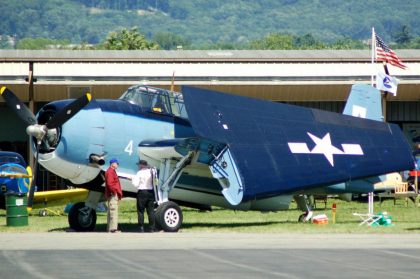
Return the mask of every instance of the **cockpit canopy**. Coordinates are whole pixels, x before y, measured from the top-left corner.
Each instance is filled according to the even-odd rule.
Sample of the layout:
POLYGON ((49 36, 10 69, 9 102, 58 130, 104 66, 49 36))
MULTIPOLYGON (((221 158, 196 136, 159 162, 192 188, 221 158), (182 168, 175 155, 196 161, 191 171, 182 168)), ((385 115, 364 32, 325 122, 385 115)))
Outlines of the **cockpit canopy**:
POLYGON ((185 108, 182 94, 180 93, 158 88, 151 87, 143 85, 136 85, 130 87, 119 99, 127 101, 131 103, 139 106, 145 111, 150 111, 155 113, 166 114, 172 115, 184 118, 188 118, 185 108))

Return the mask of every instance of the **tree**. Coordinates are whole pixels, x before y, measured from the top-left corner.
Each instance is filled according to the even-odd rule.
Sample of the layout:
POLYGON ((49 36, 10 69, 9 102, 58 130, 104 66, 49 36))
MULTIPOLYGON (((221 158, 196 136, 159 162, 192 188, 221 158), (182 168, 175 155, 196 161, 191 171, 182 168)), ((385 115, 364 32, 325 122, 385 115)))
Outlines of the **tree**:
POLYGON ((395 33, 393 37, 395 41, 399 44, 409 44, 412 39, 412 37, 410 33, 410 28, 406 25, 404 25, 401 27, 401 31, 395 33))
POLYGON ((178 7, 174 6, 176 7, 172 7, 169 12, 172 18, 180 20, 184 20, 187 19, 188 15, 188 10, 182 7, 178 7))
POLYGON ((325 45, 318 41, 310 34, 306 34, 302 36, 297 36, 286 33, 273 33, 264 38, 264 39, 251 42, 251 49, 262 49, 279 50, 302 49, 321 49, 325 48, 325 45))
POLYGON ((152 39, 160 46, 160 48, 167 50, 176 50, 178 46, 182 46, 183 49, 187 49, 190 45, 189 41, 178 35, 171 33, 164 32, 160 32, 156 34, 155 34, 152 39))
POLYGON ((250 48, 253 49, 259 49, 278 50, 282 49, 285 50, 289 49, 293 49, 293 44, 294 38, 291 34, 285 33, 273 33, 264 38, 263 39, 251 42, 250 48))
POLYGON ((104 44, 105 49, 112 50, 146 50, 159 49, 158 45, 152 42, 147 41, 144 35, 139 32, 136 27, 135 27, 130 30, 124 28, 120 31, 116 32, 111 32, 108 36, 104 44))
POLYGON ((9 36, 5 35, 0 35, 0 49, 11 49, 13 48, 13 44, 12 46, 10 39, 9 41, 9 36))
POLYGON ((332 49, 363 49, 368 48, 368 45, 364 44, 363 41, 358 40, 354 40, 348 37, 345 37, 345 38, 337 40, 337 41, 329 45, 329 48, 332 49))
POLYGON ((317 40, 316 40, 312 34, 309 33, 302 36, 299 36, 294 39, 294 46, 299 49, 324 49, 325 47, 325 45, 317 40))
POLYGON ((23 38, 17 42, 16 49, 26 49, 35 50, 53 48, 59 48, 70 44, 70 40, 56 40, 45 38, 23 38))

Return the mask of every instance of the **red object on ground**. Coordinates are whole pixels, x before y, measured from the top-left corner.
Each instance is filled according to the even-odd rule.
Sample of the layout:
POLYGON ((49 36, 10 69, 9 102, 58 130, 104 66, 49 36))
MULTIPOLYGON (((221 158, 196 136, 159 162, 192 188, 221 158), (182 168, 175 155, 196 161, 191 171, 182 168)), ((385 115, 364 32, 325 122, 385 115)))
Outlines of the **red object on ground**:
POLYGON ((412 176, 417 176, 415 175, 420 176, 420 170, 413 170, 409 172, 409 175, 412 176))
POLYGON ((328 219, 315 219, 314 221, 313 219, 313 224, 321 225, 325 225, 328 224, 328 219))

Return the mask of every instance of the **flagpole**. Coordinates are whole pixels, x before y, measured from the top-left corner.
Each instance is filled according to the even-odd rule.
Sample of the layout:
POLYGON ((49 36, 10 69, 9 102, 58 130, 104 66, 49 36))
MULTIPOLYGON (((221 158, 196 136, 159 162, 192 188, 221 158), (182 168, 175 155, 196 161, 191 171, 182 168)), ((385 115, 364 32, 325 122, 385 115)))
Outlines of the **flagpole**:
MULTIPOLYGON (((375 55, 376 43, 374 27, 372 27, 371 45, 371 59, 372 69, 375 69, 374 65, 375 55)), ((371 78, 371 85, 374 86, 374 75, 377 73, 372 73, 371 78)))
MULTIPOLYGON (((375 71, 375 72, 372 72, 371 79, 371 85, 373 88, 374 84, 374 77, 376 74, 375 65, 376 42, 374 27, 372 27, 371 46, 371 60, 372 70, 375 71)), ((368 195, 368 214, 371 216, 373 216, 374 212, 374 201, 373 192, 369 192, 368 195)))
POLYGON ((174 92, 174 85, 175 75, 175 71, 173 71, 173 76, 172 77, 170 91, 173 92, 174 92))
POLYGON ((383 64, 385 72, 387 75, 391 75, 390 74, 388 70, 388 68, 386 62, 383 63, 383 64))
POLYGON ((388 94, 392 93, 396 96, 398 82, 400 82, 395 78, 390 76, 390 73, 387 66, 388 63, 395 66, 403 69, 407 68, 393 50, 389 48, 379 36, 375 34, 375 42, 377 46, 375 48, 375 60, 383 61, 383 67, 385 72, 384 74, 380 73, 377 75, 377 80, 376 88, 384 91, 382 100, 383 106, 383 115, 386 121, 386 99, 388 94), (381 79, 378 79, 379 75, 381 79))

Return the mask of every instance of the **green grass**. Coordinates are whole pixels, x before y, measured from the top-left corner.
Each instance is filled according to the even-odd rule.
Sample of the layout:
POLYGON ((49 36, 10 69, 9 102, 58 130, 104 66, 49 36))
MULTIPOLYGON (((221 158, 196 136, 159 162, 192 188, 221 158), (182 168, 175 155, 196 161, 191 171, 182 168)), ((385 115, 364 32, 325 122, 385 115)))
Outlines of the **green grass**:
MULTIPOLYGON (((248 211, 248 212, 228 210, 214 208, 212 212, 201 212, 193 209, 183 208, 184 220, 181 232, 232 232, 281 233, 398 233, 420 233, 420 209, 410 201, 406 207, 404 200, 397 200, 395 207, 393 200, 385 200, 380 207, 379 202, 374 202, 375 213, 387 211, 392 218, 393 225, 389 227, 377 227, 359 226, 360 220, 357 216, 353 216, 353 213, 367 213, 367 203, 353 202, 346 202, 334 199, 329 199, 325 210, 323 204, 315 210, 315 214, 327 214, 330 223, 326 225, 317 225, 309 223, 298 223, 297 219, 301 213, 296 207, 295 203, 291 203, 291 209, 287 211, 264 213, 248 211), (331 207, 333 203, 337 203, 336 223, 332 224, 332 214, 331 207)), ((39 217, 38 210, 34 210, 33 214, 29 216, 29 226, 15 227, 6 226, 6 210, 0 210, 0 232, 64 232, 68 230, 67 215, 39 217)), ((137 227, 137 215, 135 207, 135 201, 131 199, 122 201, 119 212, 119 219, 120 229, 125 232, 136 231, 137 227)), ((106 213, 98 213, 96 232, 106 231, 106 213)), ((62 210, 61 206, 52 209, 62 210)))

